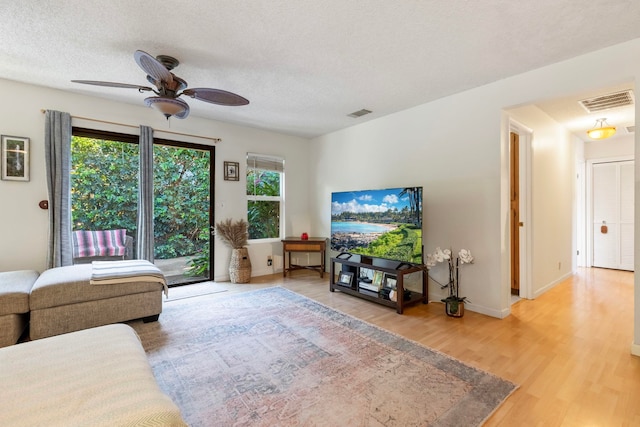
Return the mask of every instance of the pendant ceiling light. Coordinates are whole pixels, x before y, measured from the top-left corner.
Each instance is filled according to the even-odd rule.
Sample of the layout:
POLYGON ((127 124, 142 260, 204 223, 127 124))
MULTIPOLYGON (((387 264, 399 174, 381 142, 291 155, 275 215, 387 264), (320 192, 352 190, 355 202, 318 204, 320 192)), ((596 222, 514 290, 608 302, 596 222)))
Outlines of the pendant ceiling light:
POLYGON ((180 99, 158 96, 153 97, 149 97, 144 100, 145 104, 159 111, 168 119, 172 116, 182 119, 188 116, 190 110, 188 105, 180 99))
POLYGON ((600 140, 608 138, 612 136, 616 133, 616 127, 608 125, 605 118, 600 118, 602 119, 597 119, 593 129, 588 130, 587 133, 588 136, 593 139, 600 140))

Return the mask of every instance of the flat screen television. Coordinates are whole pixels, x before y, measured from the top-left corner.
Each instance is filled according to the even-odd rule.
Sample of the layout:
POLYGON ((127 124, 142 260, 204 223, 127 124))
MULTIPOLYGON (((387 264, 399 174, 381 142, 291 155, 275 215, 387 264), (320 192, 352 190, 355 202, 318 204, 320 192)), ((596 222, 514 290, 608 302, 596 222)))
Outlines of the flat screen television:
POLYGON ((331 249, 338 252, 419 264, 423 264, 422 225, 422 187, 401 187, 385 189, 338 192, 331 193, 331 249))

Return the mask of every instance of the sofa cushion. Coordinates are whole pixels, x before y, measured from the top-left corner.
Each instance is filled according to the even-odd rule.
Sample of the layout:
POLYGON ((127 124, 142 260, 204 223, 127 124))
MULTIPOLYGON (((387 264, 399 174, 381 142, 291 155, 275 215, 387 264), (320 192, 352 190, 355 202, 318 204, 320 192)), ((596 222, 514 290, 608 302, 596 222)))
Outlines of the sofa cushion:
POLYGON ((29 302, 31 310, 37 310, 65 305, 116 297, 129 294, 163 291, 163 284, 156 282, 135 282, 119 284, 93 285, 89 284, 92 273, 92 264, 80 264, 76 265, 52 268, 43 272, 32 287, 29 302))
POLYGON ((34 284, 39 276, 38 272, 31 270, 18 270, 20 271, 0 272, 0 315, 25 313, 29 312, 29 295, 34 284))

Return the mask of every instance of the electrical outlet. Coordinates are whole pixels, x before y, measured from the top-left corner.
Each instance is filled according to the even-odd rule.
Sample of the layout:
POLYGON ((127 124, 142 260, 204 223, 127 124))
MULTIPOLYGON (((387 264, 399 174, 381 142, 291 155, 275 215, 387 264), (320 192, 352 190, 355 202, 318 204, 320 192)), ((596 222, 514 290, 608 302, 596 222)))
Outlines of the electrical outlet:
POLYGON ((271 256, 268 256, 267 263, 268 266, 272 266, 273 265, 273 261, 271 256))

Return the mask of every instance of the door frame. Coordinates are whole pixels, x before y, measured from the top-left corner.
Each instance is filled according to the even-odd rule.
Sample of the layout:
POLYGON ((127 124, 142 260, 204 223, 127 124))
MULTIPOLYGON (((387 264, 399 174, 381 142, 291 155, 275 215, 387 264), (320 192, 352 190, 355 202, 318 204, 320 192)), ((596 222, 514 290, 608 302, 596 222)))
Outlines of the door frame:
POLYGON ((586 259, 587 267, 593 267, 593 198, 592 194, 593 190, 593 164, 631 161, 635 161, 635 156, 624 155, 626 156, 620 156, 601 158, 588 159, 586 162, 586 214, 586 237, 585 241, 586 247, 586 259))
MULTIPOLYGON (((519 242, 520 275, 519 286, 519 298, 529 299, 533 299, 532 284, 532 270, 531 266, 532 248, 532 205, 531 201, 532 193, 531 187, 532 161, 532 150, 533 130, 511 118, 509 120, 509 131, 519 135, 519 178, 520 200, 519 206, 520 214, 520 220, 523 224, 520 228, 519 242)), ((510 247, 510 253, 514 249, 510 247)), ((511 281, 509 280, 509 288, 511 281)))

